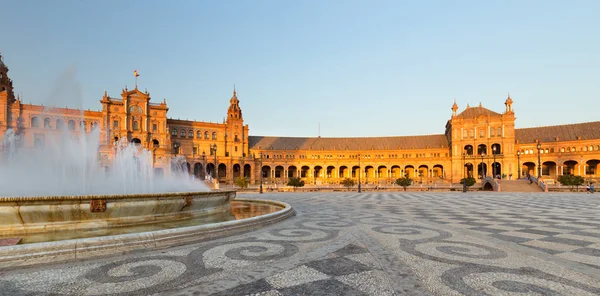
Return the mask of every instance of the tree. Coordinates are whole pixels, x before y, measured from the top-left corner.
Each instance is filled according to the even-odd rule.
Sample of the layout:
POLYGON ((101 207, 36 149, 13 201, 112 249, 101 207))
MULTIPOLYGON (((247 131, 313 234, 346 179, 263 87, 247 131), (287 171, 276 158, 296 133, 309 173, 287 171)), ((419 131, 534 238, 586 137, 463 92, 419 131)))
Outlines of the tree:
POLYGON ((287 184, 287 186, 293 186, 294 188, 294 192, 297 187, 303 187, 305 184, 305 182, 299 178, 297 178, 291 177, 293 178, 289 178, 289 180, 287 184))
POLYGON ((570 186, 572 191, 574 185, 578 190, 578 186, 582 185, 585 181, 583 177, 579 176, 571 175, 563 175, 558 177, 558 182, 559 182, 564 186, 570 186))
POLYGON ((239 177, 235 179, 234 183, 241 188, 247 188, 249 183, 246 179, 247 178, 241 177, 239 177))
POLYGON ((467 187, 471 187, 472 186, 476 183, 476 179, 472 177, 468 177, 460 180, 460 184, 466 184, 467 187))
POLYGON ((354 180, 354 179, 347 178, 340 182, 341 185, 345 186, 348 190, 349 191, 351 187, 352 187, 357 183, 354 180))
POLYGON ((396 180, 395 183, 396 184, 403 187, 404 189, 405 192, 407 190, 405 189, 413 183, 413 180, 408 177, 404 177, 396 180))

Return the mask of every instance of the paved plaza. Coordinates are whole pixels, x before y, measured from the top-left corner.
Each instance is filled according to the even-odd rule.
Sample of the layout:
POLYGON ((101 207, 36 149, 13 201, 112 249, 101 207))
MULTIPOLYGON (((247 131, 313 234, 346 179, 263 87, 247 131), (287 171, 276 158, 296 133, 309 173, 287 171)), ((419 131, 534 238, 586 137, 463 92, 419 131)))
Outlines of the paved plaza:
POLYGON ((0 295, 308 295, 600 295, 600 194, 567 194, 470 192, 427 193, 397 192, 344 193, 314 193, 240 194, 240 197, 280 200, 289 203, 295 208, 297 215, 285 221, 257 230, 220 239, 167 249, 144 251, 99 259, 18 269, 0 270, 0 295))

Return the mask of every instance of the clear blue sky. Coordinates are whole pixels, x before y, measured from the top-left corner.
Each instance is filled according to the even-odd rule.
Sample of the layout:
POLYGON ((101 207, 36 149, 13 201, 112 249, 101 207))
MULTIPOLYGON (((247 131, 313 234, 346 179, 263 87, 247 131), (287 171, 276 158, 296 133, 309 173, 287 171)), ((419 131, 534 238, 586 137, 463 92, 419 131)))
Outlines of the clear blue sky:
POLYGON ((134 87, 133 69, 139 69, 139 88, 149 90, 155 102, 167 98, 170 117, 222 122, 235 83, 245 120, 250 126, 250 135, 317 136, 319 121, 322 136, 374 136, 436 134, 443 133, 454 97, 462 111, 467 104, 479 105, 502 113, 507 92, 513 97, 518 127, 561 124, 600 120, 600 1, 347 1, 116 1, 56 1, 4 0, 0 5, 0 46, 16 88, 25 102, 66 104, 99 110, 103 91, 116 98, 125 86, 134 87))

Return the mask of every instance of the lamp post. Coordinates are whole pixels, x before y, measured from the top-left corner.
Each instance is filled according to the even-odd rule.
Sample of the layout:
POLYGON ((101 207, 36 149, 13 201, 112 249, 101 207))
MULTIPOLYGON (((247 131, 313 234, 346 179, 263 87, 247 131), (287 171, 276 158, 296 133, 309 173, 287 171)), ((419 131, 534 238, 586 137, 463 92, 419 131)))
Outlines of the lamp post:
POLYGON ((463 152, 462 156, 463 160, 463 165, 462 169, 463 173, 463 177, 462 181, 463 185, 463 192, 467 192, 467 189, 465 177, 465 164, 466 152, 463 152))
POLYGON ((361 155, 359 154, 358 154, 358 164, 359 168, 358 175, 358 193, 361 193, 361 170, 360 159, 361 155))
POLYGON ((206 160, 205 162, 206 155, 204 150, 202 153, 203 169, 203 178, 207 179, 206 178, 206 160))
POLYGON ((496 178, 496 173, 495 169, 496 165, 496 156, 497 150, 496 146, 492 146, 493 156, 492 172, 493 178, 496 178))
POLYGON ((217 166, 218 168, 217 161, 217 145, 215 144, 211 145, 210 144, 210 149, 214 156, 214 163, 213 174, 215 177, 218 183, 218 171, 217 166))
POLYGON ((538 179, 540 179, 542 174, 541 165, 541 142, 538 141, 537 145, 538 155, 538 179))
POLYGON ((262 152, 259 153, 260 161, 260 178, 259 193, 262 194, 263 194, 263 179, 262 162, 262 152))
POLYGON ((486 171, 483 166, 484 162, 483 163, 484 159, 485 153, 482 152, 481 155, 481 173, 482 179, 485 178, 485 172, 486 174, 485 170, 486 171))
POLYGON ((521 176, 521 172, 520 157, 521 153, 519 149, 517 152, 518 164, 517 163, 518 171, 518 178, 519 180, 521 176))

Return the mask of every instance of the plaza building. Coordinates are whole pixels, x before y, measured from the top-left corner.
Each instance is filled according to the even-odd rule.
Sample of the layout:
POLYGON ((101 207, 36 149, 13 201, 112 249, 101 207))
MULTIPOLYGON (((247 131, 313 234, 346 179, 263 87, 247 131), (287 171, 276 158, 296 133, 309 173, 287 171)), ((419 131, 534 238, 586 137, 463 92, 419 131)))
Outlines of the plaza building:
POLYGON ((100 134, 99 161, 108 169, 121 140, 130 142, 152 151, 155 174, 167 174, 174 169, 183 169, 203 180, 209 175, 225 184, 232 184, 236 178, 244 177, 252 184, 283 185, 292 177, 302 178, 306 183, 319 185, 336 184, 346 178, 360 179, 361 183, 384 186, 403 176, 407 176, 422 184, 456 183, 468 176, 479 178, 487 176, 515 179, 530 174, 551 182, 564 174, 579 175, 592 180, 599 179, 598 165, 600 161, 600 121, 573 124, 516 129, 513 101, 509 95, 505 100, 505 110, 501 113, 487 109, 480 105, 459 110, 455 101, 443 133, 434 135, 348 138, 249 136, 249 125, 244 122, 239 100, 235 88, 230 99, 226 119, 221 123, 184 120, 169 118, 166 100, 154 102, 149 92, 143 92, 138 89, 123 89, 118 97, 110 97, 106 91, 100 100, 101 110, 94 111, 25 104, 15 95, 7 67, 0 57, 0 138, 11 128, 19 137, 21 146, 26 149, 34 149, 45 146, 49 136, 66 129, 76 138, 98 127, 100 134))

